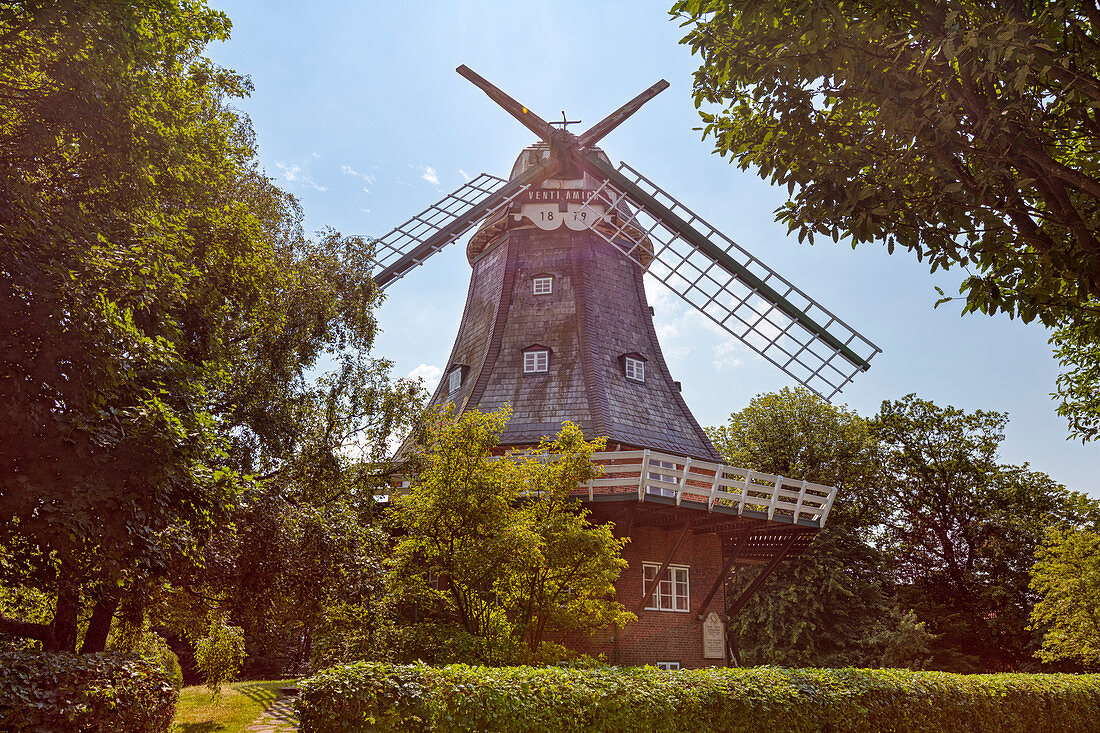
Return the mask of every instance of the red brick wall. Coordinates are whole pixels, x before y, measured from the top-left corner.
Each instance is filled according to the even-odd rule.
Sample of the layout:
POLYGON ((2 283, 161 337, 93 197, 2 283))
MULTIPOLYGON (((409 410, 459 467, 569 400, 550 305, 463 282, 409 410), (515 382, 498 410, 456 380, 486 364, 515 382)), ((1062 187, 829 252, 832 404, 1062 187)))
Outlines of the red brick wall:
POLYGON ((609 663, 624 665, 641 665, 667 661, 679 662, 683 669, 724 664, 721 659, 704 659, 702 655, 702 620, 697 617, 711 611, 722 614, 725 602, 724 589, 718 591, 704 612, 699 606, 721 572, 722 558, 719 538, 712 534, 698 535, 688 534, 674 556, 672 564, 689 566, 690 612, 636 610, 642 595, 642 563, 662 564, 668 550, 676 541, 681 528, 666 530, 649 527, 634 527, 631 532, 631 541, 622 552, 629 565, 616 583, 616 598, 629 610, 636 613, 638 620, 619 630, 617 645, 609 629, 601 629, 590 636, 571 635, 562 641, 567 646, 593 655, 603 654, 609 663))

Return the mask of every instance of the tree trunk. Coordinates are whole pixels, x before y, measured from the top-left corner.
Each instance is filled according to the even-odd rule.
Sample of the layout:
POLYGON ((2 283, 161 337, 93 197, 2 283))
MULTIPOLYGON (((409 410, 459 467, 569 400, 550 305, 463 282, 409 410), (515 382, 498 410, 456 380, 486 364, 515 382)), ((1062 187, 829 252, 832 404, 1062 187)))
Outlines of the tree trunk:
POLYGON ((80 650, 81 654, 100 652, 104 651, 107 638, 119 601, 117 594, 106 594, 99 599, 95 606, 80 650))
POLYGON ((10 618, 6 616, 0 615, 0 633, 2 633, 21 638, 35 639, 47 644, 49 639, 52 638, 52 628, 49 624, 29 623, 10 618))
POLYGON ((57 602, 54 615, 51 638, 45 641, 44 646, 47 651, 58 651, 75 652, 78 628, 78 617, 80 605, 80 598, 79 589, 70 582, 66 571, 63 567, 59 573, 57 602))

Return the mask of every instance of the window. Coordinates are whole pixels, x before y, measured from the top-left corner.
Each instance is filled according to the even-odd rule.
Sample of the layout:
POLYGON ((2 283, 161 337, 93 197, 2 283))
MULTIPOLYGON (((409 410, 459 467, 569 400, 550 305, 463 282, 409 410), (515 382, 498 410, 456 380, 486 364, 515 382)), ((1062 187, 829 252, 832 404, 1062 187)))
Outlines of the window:
MULTIPOLYGON (((688 612, 690 600, 689 591, 689 566, 670 565, 665 574, 659 581, 656 589, 649 601, 646 610, 658 610, 688 612)), ((656 580, 656 574, 660 568, 658 564, 643 563, 643 596, 648 592, 650 587, 656 580)))
POLYGON ((448 377, 448 394, 451 395, 458 391, 462 383, 462 367, 456 367, 449 372, 448 377))
POLYGON ((544 373, 548 372, 549 350, 531 350, 524 352, 523 367, 524 374, 533 373, 544 373))
POLYGON ((680 662, 676 661, 659 661, 655 663, 656 667, 662 670, 671 671, 680 670, 680 662))
MULTIPOLYGON (((655 460, 650 460, 649 465, 648 479, 652 481, 658 481, 674 483, 679 483, 680 478, 672 473, 666 473, 661 470, 670 472, 675 471, 677 467, 675 463, 669 461, 655 460)), ((672 488, 660 486, 646 486, 646 493, 653 495, 673 497, 677 494, 676 490, 672 488)))
POLYGON ((552 293, 553 285, 553 276, 538 276, 533 279, 533 295, 547 295, 552 293))
POLYGON ((645 365, 643 360, 627 355, 624 359, 624 369, 625 375, 628 380, 639 382, 644 382, 644 369, 645 365))

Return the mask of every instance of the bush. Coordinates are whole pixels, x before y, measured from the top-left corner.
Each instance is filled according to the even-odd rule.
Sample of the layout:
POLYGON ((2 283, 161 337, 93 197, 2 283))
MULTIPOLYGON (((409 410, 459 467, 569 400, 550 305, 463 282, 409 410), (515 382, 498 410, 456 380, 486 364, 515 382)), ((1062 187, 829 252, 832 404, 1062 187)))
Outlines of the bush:
POLYGON ((13 732, 28 731, 68 731, 84 733, 164 733, 171 725, 178 694, 171 680, 160 668, 144 660, 113 653, 83 654, 51 653, 32 651, 1 651, 0 656, 0 730, 13 732))
POLYGON ((517 667, 513 668, 398 666, 364 662, 330 668, 301 683, 297 704, 303 733, 370 731, 683 731, 737 731, 741 733, 862 733, 867 730, 921 733, 992 733, 1075 732, 1094 729, 1100 717, 1100 676, 1002 674, 973 676, 907 670, 723 668, 670 672, 649 668, 606 668, 595 670, 517 667))
POLYGON ((170 647, 165 639, 155 632, 138 630, 131 633, 119 633, 112 629, 112 635, 108 637, 107 650, 120 652, 129 656, 138 656, 156 667, 167 675, 177 689, 182 688, 184 683, 182 669, 179 659, 170 647))
POLYGON ((212 689, 215 696, 219 696, 221 685, 235 681, 245 658, 244 634, 241 627, 231 626, 223 619, 218 619, 211 624, 205 636, 198 640, 195 647, 195 664, 204 674, 206 685, 212 689))

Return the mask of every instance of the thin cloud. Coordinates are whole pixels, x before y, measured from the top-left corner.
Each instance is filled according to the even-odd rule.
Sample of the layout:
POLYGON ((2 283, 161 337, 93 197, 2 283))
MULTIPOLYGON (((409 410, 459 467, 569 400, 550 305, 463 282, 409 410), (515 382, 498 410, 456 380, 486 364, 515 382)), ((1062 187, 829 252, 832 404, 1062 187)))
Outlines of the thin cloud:
MULTIPOLYGON (((301 163, 296 163, 286 164, 280 161, 276 161, 275 165, 280 171, 280 178, 286 182, 296 184, 301 187, 308 187, 321 192, 327 191, 328 187, 316 183, 308 169, 309 163, 309 158, 301 163)), ((320 157, 315 152, 312 157, 316 159, 320 157)))
POLYGON ((473 181, 472 177, 467 174, 465 170, 459 169, 459 173, 463 178, 466 182, 470 182, 472 179, 473 181))
POLYGON ((439 180, 437 171, 430 166, 424 166, 422 170, 422 174, 421 178, 431 184, 437 186, 439 185, 439 180))
POLYGON ((715 346, 713 352, 713 357, 712 366, 719 370, 732 370, 740 368, 744 363, 743 356, 747 348, 735 340, 730 339, 715 346))
POLYGON ((356 170, 350 165, 345 164, 341 166, 341 172, 347 175, 361 178, 369 184, 373 185, 375 180, 374 175, 356 170))

